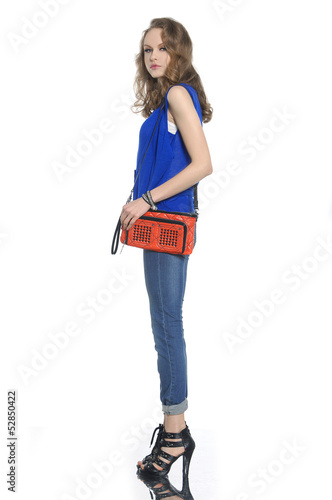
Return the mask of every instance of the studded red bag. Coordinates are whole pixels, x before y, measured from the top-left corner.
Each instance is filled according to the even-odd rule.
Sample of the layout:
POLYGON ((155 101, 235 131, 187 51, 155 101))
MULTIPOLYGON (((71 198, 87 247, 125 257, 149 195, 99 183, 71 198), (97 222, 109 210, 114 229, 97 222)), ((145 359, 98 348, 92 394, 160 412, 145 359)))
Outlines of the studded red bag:
MULTIPOLYGON (((136 220, 129 230, 123 229, 119 218, 114 234, 112 244, 112 255, 117 252, 119 241, 120 229, 122 229, 120 240, 123 244, 154 251, 167 253, 188 255, 192 253, 194 245, 194 240, 195 226, 198 216, 197 183, 194 186, 194 213, 174 212, 159 210, 149 210, 143 215, 136 220)), ((160 117, 161 109, 159 116, 145 153, 138 173, 135 180, 135 185, 158 122, 160 117)), ((134 187, 133 187, 126 203, 130 203, 134 187)), ((162 109, 166 103, 163 103, 162 109)))
POLYGON ((194 237, 195 225, 197 218, 197 214, 191 214, 179 212, 153 211, 149 210, 135 222, 129 230, 122 229, 120 241, 124 244, 154 251, 186 255, 192 253, 194 244, 194 237))

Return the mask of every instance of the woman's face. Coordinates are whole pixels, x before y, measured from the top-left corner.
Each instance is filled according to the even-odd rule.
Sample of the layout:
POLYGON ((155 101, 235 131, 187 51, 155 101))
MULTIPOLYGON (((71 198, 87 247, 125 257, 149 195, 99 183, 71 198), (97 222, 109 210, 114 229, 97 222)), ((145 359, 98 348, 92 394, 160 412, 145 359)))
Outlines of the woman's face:
POLYGON ((170 56, 166 50, 165 46, 161 38, 162 28, 152 28, 146 35, 144 41, 144 59, 145 65, 147 70, 153 78, 157 78, 163 76, 167 66, 170 61, 170 56))

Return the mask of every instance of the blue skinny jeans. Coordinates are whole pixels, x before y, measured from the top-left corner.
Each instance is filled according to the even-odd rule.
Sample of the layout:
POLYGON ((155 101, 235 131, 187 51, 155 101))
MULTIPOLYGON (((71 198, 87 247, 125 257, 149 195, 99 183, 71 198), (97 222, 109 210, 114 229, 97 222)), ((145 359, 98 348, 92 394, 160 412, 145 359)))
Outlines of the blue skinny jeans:
MULTIPOLYGON (((183 327, 182 309, 186 284, 187 268, 190 255, 178 255, 148 250, 143 249, 143 256, 145 281, 150 305, 151 325, 154 338, 155 348, 157 352, 157 365, 160 378, 160 396, 163 413, 170 415, 182 414, 188 408, 187 363, 186 346, 183 327)), ((196 243, 196 222, 194 240, 194 247, 196 243)))

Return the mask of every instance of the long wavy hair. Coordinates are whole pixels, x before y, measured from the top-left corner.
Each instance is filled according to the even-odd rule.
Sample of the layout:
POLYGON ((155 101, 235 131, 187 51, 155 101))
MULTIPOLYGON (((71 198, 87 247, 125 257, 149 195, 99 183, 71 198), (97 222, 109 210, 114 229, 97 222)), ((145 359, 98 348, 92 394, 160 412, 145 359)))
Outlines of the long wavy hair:
POLYGON ((137 69, 134 84, 134 92, 137 99, 131 108, 134 113, 141 113, 144 118, 149 117, 153 111, 159 107, 169 88, 173 85, 181 83, 185 83, 189 84, 196 90, 202 111, 202 119, 205 123, 210 121, 213 113, 213 109, 207 100, 203 86, 199 75, 193 66, 192 61, 193 45, 190 37, 187 31, 182 24, 171 18, 163 17, 165 18, 155 18, 151 20, 149 28, 143 31, 142 37, 140 43, 140 51, 135 57, 135 61, 137 69), (163 76, 158 78, 153 78, 146 68, 144 60, 144 40, 147 33, 154 28, 162 28, 161 37, 167 51, 170 56, 170 61, 163 76))

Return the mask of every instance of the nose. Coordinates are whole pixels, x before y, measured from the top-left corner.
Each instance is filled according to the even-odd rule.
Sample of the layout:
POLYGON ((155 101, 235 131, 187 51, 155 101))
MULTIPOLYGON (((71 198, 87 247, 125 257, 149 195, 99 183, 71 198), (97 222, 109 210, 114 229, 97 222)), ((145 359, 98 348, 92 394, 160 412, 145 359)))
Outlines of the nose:
POLYGON ((154 49, 153 49, 150 54, 150 59, 151 61, 156 60, 157 56, 157 55, 154 49))

